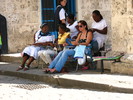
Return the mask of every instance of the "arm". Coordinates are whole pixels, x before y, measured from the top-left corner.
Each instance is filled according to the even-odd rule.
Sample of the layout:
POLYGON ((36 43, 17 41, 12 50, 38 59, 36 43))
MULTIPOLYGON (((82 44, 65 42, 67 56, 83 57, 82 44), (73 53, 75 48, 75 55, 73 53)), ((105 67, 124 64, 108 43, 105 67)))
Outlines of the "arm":
POLYGON ((106 36, 107 32, 107 27, 105 27, 105 28, 101 30, 93 28, 92 29, 93 32, 97 31, 98 32, 102 34, 105 34, 106 36))
POLYGON ((54 44, 51 42, 43 42, 39 43, 35 43, 31 45, 40 46, 52 46, 53 48, 54 44))
POLYGON ((92 40, 93 39, 93 35, 92 32, 89 31, 87 34, 87 38, 86 42, 82 43, 79 43, 79 45, 84 45, 88 46, 92 40))
POLYGON ((62 23, 66 23, 65 19, 62 19, 61 21, 62 23))
POLYGON ((65 14, 65 10, 62 8, 59 13, 59 16, 60 20, 62 23, 66 23, 66 22, 65 18, 66 20, 65 14))
POLYGON ((75 27, 79 32, 79 28, 77 24, 75 27))
POLYGON ((58 39, 59 38, 55 39, 55 41, 53 45, 55 47, 57 47, 58 43, 58 39))
POLYGON ((79 33, 77 39, 76 40, 71 42, 73 45, 79 45, 78 41, 79 41, 81 33, 79 33))
POLYGON ((34 35, 34 44, 35 42, 35 33, 34 35))

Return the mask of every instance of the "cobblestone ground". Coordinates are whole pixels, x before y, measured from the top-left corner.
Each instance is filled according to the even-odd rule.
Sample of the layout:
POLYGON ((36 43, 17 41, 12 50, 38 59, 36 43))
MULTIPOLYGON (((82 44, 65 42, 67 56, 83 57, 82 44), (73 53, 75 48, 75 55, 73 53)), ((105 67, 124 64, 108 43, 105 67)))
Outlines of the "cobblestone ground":
POLYGON ((102 92, 89 90, 77 89, 68 89, 58 88, 55 86, 50 86, 46 84, 39 82, 30 81, 28 80, 14 77, 4 76, 0 75, 0 100, 133 100, 133 94, 116 93, 106 92, 102 92))

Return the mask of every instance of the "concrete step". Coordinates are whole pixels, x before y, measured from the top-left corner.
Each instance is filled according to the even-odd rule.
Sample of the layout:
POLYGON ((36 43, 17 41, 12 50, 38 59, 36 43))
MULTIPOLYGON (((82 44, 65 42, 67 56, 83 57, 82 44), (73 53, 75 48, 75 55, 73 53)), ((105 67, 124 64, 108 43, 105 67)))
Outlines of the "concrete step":
MULTIPOLYGON (((9 62, 20 63, 21 65, 22 59, 21 53, 13 53, 11 54, 2 54, 0 57, 0 61, 5 62, 9 62)), ((34 60, 34 61, 31 65, 31 66, 36 67, 47 67, 47 65, 40 59, 38 60, 34 60), (39 60, 39 65, 38 63, 39 60)), ((109 62, 104 62, 104 69, 106 69, 110 70, 110 68, 112 61, 107 61, 109 62)), ((101 64, 98 60, 97 67, 99 69, 101 69, 101 64)), ((66 66, 70 66, 73 64, 68 64, 67 62, 66 66)), ((74 65, 76 66, 75 63, 74 65)))
POLYGON ((12 54, 1 54, 0 59, 0 61, 5 62, 15 62, 20 63, 22 58, 20 53, 14 53, 12 54))
POLYGON ((114 73, 115 75, 115 73, 127 75, 133 75, 133 63, 129 62, 131 63, 125 62, 118 62, 116 63, 112 63, 111 66, 111 73, 114 73))
POLYGON ((65 74, 59 73, 61 74, 46 74, 41 70, 43 69, 34 68, 30 68, 32 69, 26 71, 20 70, 22 71, 16 71, 17 68, 19 64, 15 63, 0 62, 0 74, 3 75, 14 76, 19 77, 36 81, 41 81, 46 83, 51 84, 57 85, 66 88, 74 88, 85 89, 89 89, 99 91, 116 92, 129 93, 133 93, 133 83, 132 76, 120 75, 115 75, 109 74, 106 70, 104 74, 100 74, 100 72, 88 70, 84 71, 80 71, 80 70, 77 72, 70 72, 65 74))
MULTIPOLYGON (((11 54, 2 54, 0 57, 0 61, 3 62, 8 62, 17 63, 21 64, 22 60, 22 58, 21 53, 13 53, 11 54)), ((31 65, 31 66, 36 67, 38 66, 38 60, 34 60, 32 64, 31 65)), ((39 65, 40 66, 44 65, 44 63, 40 58, 39 65)))

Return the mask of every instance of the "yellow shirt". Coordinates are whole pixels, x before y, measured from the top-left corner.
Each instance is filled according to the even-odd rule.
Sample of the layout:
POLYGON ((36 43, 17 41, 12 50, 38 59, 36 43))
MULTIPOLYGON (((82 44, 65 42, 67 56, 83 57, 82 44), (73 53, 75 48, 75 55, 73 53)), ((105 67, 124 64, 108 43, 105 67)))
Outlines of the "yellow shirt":
POLYGON ((59 34, 58 39, 58 44, 62 44, 66 42, 66 38, 69 37, 67 36, 71 34, 68 32, 63 33, 65 34, 59 34))

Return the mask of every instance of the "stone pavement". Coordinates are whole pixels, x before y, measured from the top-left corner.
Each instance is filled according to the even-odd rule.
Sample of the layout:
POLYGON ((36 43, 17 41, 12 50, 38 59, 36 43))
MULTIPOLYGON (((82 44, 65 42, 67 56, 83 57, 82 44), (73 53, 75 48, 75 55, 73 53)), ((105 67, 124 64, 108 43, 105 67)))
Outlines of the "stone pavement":
POLYGON ((16 100, 17 97, 17 100, 132 100, 133 96, 132 94, 124 93, 119 93, 99 91, 90 90, 82 89, 78 89, 66 88, 68 89, 62 88, 57 86, 44 84, 44 82, 38 82, 29 80, 16 77, 12 77, 3 75, 0 75, 0 100, 16 100))
POLYGON ((12 63, 0 62, 0 74, 3 75, 14 76, 19 77, 36 81, 40 81, 48 84, 52 84, 63 87, 68 88, 75 88, 88 89, 101 91, 116 92, 129 93, 133 93, 133 78, 132 76, 122 75, 117 75, 111 74, 107 72, 103 73, 105 74, 100 74, 100 72, 89 70, 85 71, 71 72, 64 74, 47 74, 43 73, 43 71, 39 68, 34 68, 36 67, 29 69, 31 70, 26 71, 20 70, 22 71, 16 71, 16 70, 19 65, 18 63, 12 63))

